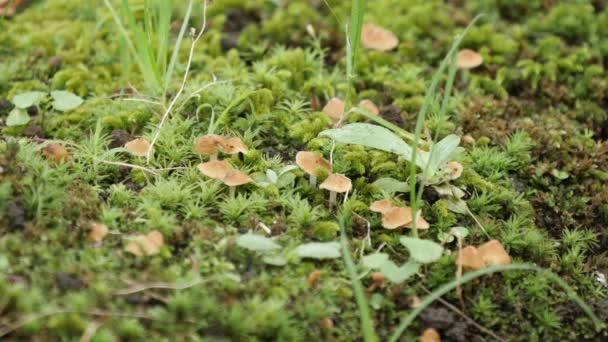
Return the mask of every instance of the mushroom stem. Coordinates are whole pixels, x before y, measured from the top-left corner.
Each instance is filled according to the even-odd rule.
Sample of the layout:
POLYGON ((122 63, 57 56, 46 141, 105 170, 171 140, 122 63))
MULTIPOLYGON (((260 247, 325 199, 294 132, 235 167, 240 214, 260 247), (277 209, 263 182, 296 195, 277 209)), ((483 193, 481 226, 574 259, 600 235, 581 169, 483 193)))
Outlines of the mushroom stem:
POLYGON ((236 186, 230 186, 229 189, 229 194, 230 198, 234 198, 236 193, 236 186))
POLYGON ((333 191, 330 191, 329 205, 331 209, 332 208, 336 201, 337 196, 337 192, 333 191))
POLYGON ((464 87, 465 86, 468 84, 468 73, 469 73, 468 69, 463 69, 461 73, 461 83, 464 87))
POLYGON ((316 187, 317 179, 317 177, 312 175, 310 175, 310 186, 312 187, 316 187))

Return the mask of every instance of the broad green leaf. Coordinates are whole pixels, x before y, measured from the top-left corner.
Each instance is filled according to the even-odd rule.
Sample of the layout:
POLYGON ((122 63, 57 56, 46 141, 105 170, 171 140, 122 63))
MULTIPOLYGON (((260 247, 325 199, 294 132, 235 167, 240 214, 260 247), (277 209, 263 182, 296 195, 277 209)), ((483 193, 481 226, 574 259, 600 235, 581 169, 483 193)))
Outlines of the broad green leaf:
POLYGON ((287 264, 287 259, 282 255, 278 254, 276 255, 264 255, 262 259, 264 263, 275 266, 283 266, 287 264))
POLYGON ((274 250, 282 248, 276 243, 272 240, 268 238, 261 235, 253 234, 249 233, 237 237, 236 241, 237 245, 243 248, 254 251, 261 252, 265 252, 274 250))
POLYGON ((410 237, 402 236, 400 239, 401 244, 403 244, 408 250, 412 259, 416 261, 424 264, 428 263, 432 263, 440 258, 443 252, 443 247, 433 241, 410 237))
POLYGON ((36 91, 30 91, 32 92, 27 92, 19 94, 14 97, 12 101, 14 105, 18 108, 24 109, 37 104, 46 96, 46 92, 36 91))
POLYGON ((52 91, 51 96, 54 100, 52 104, 55 109, 59 111, 67 111, 75 108, 81 105, 84 101, 82 98, 70 92, 66 91, 52 91))
POLYGON ((375 253, 364 256, 363 255, 362 262, 365 267, 373 269, 377 269, 381 267, 385 262, 389 260, 389 258, 388 254, 384 253, 375 253))
POLYGON ((447 207, 450 211, 461 214, 466 214, 469 212, 468 207, 465 201, 461 199, 456 198, 452 198, 447 201, 447 207))
POLYGON ((469 235, 469 230, 466 228, 461 226, 457 226, 450 229, 450 234, 462 238, 464 238, 469 235))
POLYGON ((288 165, 281 168, 278 173, 279 177, 286 173, 299 169, 300 168, 296 165, 288 165))
POLYGON ((432 157, 430 161, 428 160, 431 153, 427 152, 419 154, 419 158, 421 159, 422 163, 426 167, 428 161, 428 166, 426 177, 429 178, 434 176, 440 168, 450 160, 453 154, 456 150, 460 142, 460 138, 457 136, 452 134, 447 136, 437 143, 432 145, 433 153, 432 151, 432 157))
POLYGON ((318 135, 328 137, 339 143, 348 144, 356 144, 397 154, 407 159, 411 159, 412 150, 411 147, 391 131, 383 127, 365 123, 351 123, 340 128, 325 130, 318 135))
POLYGON ((275 171, 271 170, 272 169, 267 169, 266 172, 266 176, 271 183, 275 184, 277 181, 278 177, 275 171))
POLYGON ((403 265, 399 267, 396 264, 389 260, 380 267, 380 272, 390 281, 394 283, 398 284, 406 280, 417 273, 420 265, 418 262, 413 261, 409 261, 403 265))
POLYGON ((300 245, 296 249, 296 253, 302 258, 327 259, 338 258, 341 256, 338 242, 328 242, 324 243, 309 243, 300 245))
POLYGON ((26 111, 22 109, 18 108, 14 108, 9 114, 6 119, 6 125, 10 127, 15 126, 19 126, 27 124, 30 120, 30 117, 26 111))
POLYGON ((283 173, 285 174, 281 174, 278 179, 276 184, 278 188, 282 188, 291 184, 292 184, 296 177, 293 173, 283 173))
POLYGON ((379 188, 384 191, 392 194, 398 192, 409 192, 409 183, 400 181, 390 177, 384 177, 386 178, 381 178, 372 183, 379 188))

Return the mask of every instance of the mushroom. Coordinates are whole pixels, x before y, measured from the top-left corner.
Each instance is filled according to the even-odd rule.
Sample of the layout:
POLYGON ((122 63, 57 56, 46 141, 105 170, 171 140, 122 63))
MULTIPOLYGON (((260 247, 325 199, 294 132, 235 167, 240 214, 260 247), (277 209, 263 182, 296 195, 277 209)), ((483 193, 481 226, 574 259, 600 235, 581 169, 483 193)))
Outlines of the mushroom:
POLYGON ((365 99, 361 101, 360 101, 358 105, 358 107, 364 109, 372 114, 377 115, 379 115, 379 111, 380 112, 378 108, 371 100, 365 99))
POLYGON ((467 246, 461 250, 458 254, 457 259, 457 265, 461 264, 464 270, 477 270, 482 268, 485 266, 480 254, 477 248, 473 246, 467 246))
POLYGON ((232 170, 225 174, 225 176, 222 180, 225 185, 229 186, 229 193, 230 197, 234 197, 236 192, 236 187, 242 185, 252 182, 252 179, 246 174, 238 170, 232 170))
POLYGON ((427 328, 422 334, 419 339, 420 342, 440 342, 441 340, 439 333, 433 328, 427 328))
POLYGON ((223 136, 214 134, 207 134, 196 139, 194 143, 194 148, 197 154, 202 155, 209 155, 211 160, 217 160, 218 146, 226 140, 223 136))
POLYGON ((498 240, 492 240, 483 244, 478 247, 478 251, 485 265, 485 266, 500 265, 506 265, 511 264, 511 258, 502 245, 498 240))
POLYGON ((384 228, 393 230, 397 228, 402 227, 411 222, 413 218, 412 216, 412 212, 411 208, 407 207, 395 207, 383 214, 382 220, 382 224, 384 228))
POLYGON ((345 105, 343 101, 335 97, 331 99, 330 99, 324 107, 323 106, 322 112, 329 116, 334 122, 338 121, 343 117, 345 109, 345 105))
POLYGON ((61 144, 56 143, 52 143, 42 148, 41 152, 46 159, 50 161, 56 165, 68 161, 70 156, 68 152, 61 144))
POLYGON ((455 161, 451 161, 447 163, 447 167, 449 171, 448 175, 448 179, 453 180, 457 179, 461 176, 463 171, 463 167, 459 162, 455 161))
POLYGON ((124 145, 128 152, 135 156, 142 157, 148 156, 147 155, 148 150, 150 147, 150 143, 146 140, 142 138, 138 138, 128 142, 124 145))
POLYGON ((222 180, 227 174, 229 172, 233 170, 232 166, 228 162, 224 161, 213 160, 205 163, 200 163, 197 167, 201 173, 210 178, 222 180))
POLYGON ((351 190, 352 186, 351 180, 347 177, 341 174, 332 174, 326 178, 324 182, 320 184, 320 188, 330 191, 330 195, 329 202, 330 208, 334 205, 336 201, 337 193, 345 193, 351 190))
POLYGON ((107 226, 103 224, 99 223, 94 223, 94 222, 90 224, 90 229, 87 236, 88 240, 94 243, 98 243, 102 241, 104 238, 109 232, 109 230, 107 226))
POLYGON ((399 43, 397 36, 393 33, 383 28, 369 23, 367 23, 362 26, 361 37, 361 43, 363 47, 374 50, 385 51, 389 51, 397 47, 399 43))
POLYGON ((316 186, 316 179, 319 175, 319 169, 324 170, 328 173, 331 173, 331 165, 328 161, 321 157, 311 152, 301 151, 296 154, 296 164, 303 170, 310 175, 310 184, 312 187, 316 186))
POLYGON ((137 256, 148 255, 153 255, 159 253, 160 249, 164 244, 164 240, 162 234, 155 230, 146 235, 137 235, 133 237, 132 241, 128 243, 125 247, 126 251, 133 254, 137 256))
POLYGON ((467 74, 470 69, 477 67, 483 63, 483 57, 478 53, 472 50, 468 49, 461 49, 457 55, 456 62, 458 69, 462 69, 462 82, 466 83, 467 74))
POLYGON ((370 204, 369 209, 374 212, 378 212, 379 213, 384 214, 395 207, 392 202, 388 199, 382 199, 384 200, 379 200, 374 202, 370 204))
MULTIPOLYGON (((416 220, 416 229, 429 229, 430 227, 429 223, 422 217, 421 212, 420 210, 417 211, 416 220)), ((405 227, 409 228, 413 228, 413 218, 410 222, 405 225, 405 227)))
POLYGON ((233 137, 233 138, 226 139, 219 142, 219 145, 222 150, 222 152, 229 154, 234 154, 243 153, 247 152, 248 148, 247 147, 241 139, 237 137, 233 137))

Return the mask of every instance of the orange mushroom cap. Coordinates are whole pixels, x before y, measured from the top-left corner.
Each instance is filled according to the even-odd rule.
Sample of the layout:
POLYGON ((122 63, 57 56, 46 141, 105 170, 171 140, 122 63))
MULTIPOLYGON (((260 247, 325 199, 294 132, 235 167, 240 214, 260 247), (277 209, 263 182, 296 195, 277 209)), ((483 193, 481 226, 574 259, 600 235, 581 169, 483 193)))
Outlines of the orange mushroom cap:
POLYGON ((342 193, 350 191, 352 187, 352 182, 349 178, 341 174, 331 174, 326 178, 324 182, 320 184, 319 188, 323 189, 338 193, 342 193))
POLYGON ((226 161, 221 161, 215 160, 207 162, 203 163, 200 163, 197 167, 201 173, 208 177, 215 179, 223 179, 227 174, 229 172, 233 170, 232 166, 226 161))
POLYGON ((219 142, 219 145, 224 153, 231 154, 245 153, 248 149, 244 142, 241 139, 237 137, 233 137, 219 142))
POLYGON ((51 161, 54 164, 59 164, 68 161, 70 156, 68 152, 61 144, 55 143, 51 143, 43 148, 41 152, 47 160, 51 161))
POLYGON ((478 53, 470 49, 463 49, 458 52, 457 58, 457 67, 461 69, 471 69, 477 67, 483 63, 483 57, 478 53))
POLYGON ((331 173, 331 165, 328 161, 312 152, 305 151, 301 151, 296 154, 296 164, 303 170, 308 174, 316 177, 319 175, 318 172, 319 169, 323 169, 329 173, 331 173))
POLYGON ((379 213, 384 214, 395 207, 392 202, 388 199, 382 199, 384 200, 379 200, 374 202, 370 204, 369 209, 374 212, 378 212, 379 213))
POLYGON ((109 233, 109 230, 107 226, 103 224, 97 223, 91 223, 89 232, 88 233, 87 237, 89 241, 94 242, 99 242, 103 240, 105 236, 109 233))
POLYGON ((371 100, 366 99, 359 101, 358 107, 364 109, 369 112, 375 115, 379 115, 380 112, 378 108, 371 100))
POLYGON ((146 140, 142 138, 137 138, 126 143, 125 146, 128 152, 135 156, 142 157, 146 156, 147 152, 150 147, 150 143, 146 140))
MULTIPOLYGON (((420 210, 418 210, 416 220, 416 229, 428 229, 430 228, 430 224, 423 218, 420 210)), ((405 225, 405 227, 409 228, 413 228, 413 218, 410 222, 405 225)))
POLYGON ((390 31, 383 28, 369 23, 367 23, 362 26, 361 37, 361 43, 363 47, 370 49, 382 51, 389 51, 397 47, 399 43, 399 41, 396 35, 390 31))
POLYGON ((194 143, 194 148, 197 154, 202 155, 213 155, 217 154, 218 150, 218 145, 219 145, 226 140, 223 136, 214 134, 207 134, 196 139, 194 143))
POLYGON ((133 254, 137 256, 149 255, 153 255, 158 253, 160 249, 164 244, 164 240, 162 234, 155 230, 146 235, 138 235, 134 236, 132 241, 128 243, 125 247, 126 251, 133 254))
POLYGON ((233 170, 228 172, 222 180, 226 186, 238 186, 252 182, 252 179, 246 174, 238 170, 233 170))
POLYGON ((480 254, 477 248, 473 246, 467 246, 461 250, 458 254, 457 259, 457 264, 461 264, 464 270, 477 270, 483 268, 485 266, 480 254))
POLYGON ((439 333, 434 329, 432 328, 427 328, 420 337, 419 340, 421 342, 440 342, 441 340, 439 333))
POLYGON ((463 171, 463 167, 459 162, 455 161, 451 161, 447 163, 447 167, 449 171, 448 175, 449 179, 454 180, 458 178, 462 175, 463 171))
POLYGON ((407 207, 395 207, 384 213, 382 219, 382 223, 384 228, 391 229, 395 229, 404 226, 412 221, 413 217, 411 208, 407 207))
POLYGON ((506 265, 511 264, 511 258, 502 245, 498 240, 491 240, 479 246, 478 250, 481 257, 486 266, 499 265, 506 265))
POLYGON ((335 97, 331 99, 330 99, 324 107, 323 106, 322 112, 329 116, 333 121, 339 121, 342 117, 344 115, 345 109, 345 105, 343 101, 335 97))

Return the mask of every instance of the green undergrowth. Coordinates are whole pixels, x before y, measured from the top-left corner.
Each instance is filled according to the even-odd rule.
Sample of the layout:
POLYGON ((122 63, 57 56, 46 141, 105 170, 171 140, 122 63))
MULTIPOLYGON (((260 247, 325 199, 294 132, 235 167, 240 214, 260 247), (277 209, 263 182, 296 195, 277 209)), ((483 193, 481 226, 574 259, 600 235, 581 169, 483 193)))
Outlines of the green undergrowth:
MULTIPOLYGON (((215 1, 208 9, 208 29, 196 47, 185 92, 192 93, 215 79, 221 81, 185 103, 164 125, 148 167, 160 170, 158 177, 137 169, 104 162, 117 162, 146 166, 146 160, 115 149, 136 136, 152 140, 162 114, 153 104, 130 101, 134 90, 147 88, 134 65, 125 82, 116 27, 106 7, 91 1, 35 1, 15 18, 0 21, 0 315, 0 338, 74 340, 92 329, 94 341, 161 339, 184 340, 359 340, 359 315, 350 279, 341 259, 319 260, 299 258, 292 253, 301 243, 338 241, 340 229, 326 191, 310 187, 306 173, 294 168, 273 182, 268 179, 268 169, 279 175, 284 167, 293 165, 297 151, 308 150, 333 158, 333 170, 351 177, 354 189, 340 209, 354 213, 346 234, 355 264, 381 246, 395 262, 404 263, 408 252, 399 242, 400 232, 382 229, 380 216, 367 208, 372 201, 390 197, 403 206, 409 204, 409 193, 391 193, 373 181, 389 177, 405 183, 409 175, 408 162, 388 153, 355 145, 335 145, 318 133, 332 127, 332 121, 319 110, 332 97, 373 100, 384 119, 411 132, 433 74, 454 39, 478 13, 486 13, 464 38, 461 47, 480 51, 485 63, 462 78, 458 73, 448 108, 448 119, 439 130, 439 104, 430 105, 422 136, 470 135, 456 159, 465 167, 462 176, 452 183, 465 192, 464 200, 473 215, 455 213, 432 186, 423 192, 421 208, 432 229, 419 231, 421 237, 439 242, 455 225, 469 228, 465 243, 475 245, 489 240, 480 228, 502 243, 516 262, 532 263, 552 271, 569 284, 604 321, 608 319, 608 286, 597 279, 608 273, 608 89, 608 8, 599 1, 460 1, 376 0, 368 3, 364 22, 372 22, 395 32, 401 41, 393 52, 363 51, 357 56, 354 80, 345 79, 344 23, 350 12, 350 1, 328 1, 334 13, 321 1, 215 1), (214 117, 215 133, 240 137, 250 149, 245 155, 219 155, 259 183, 244 186, 231 198, 225 185, 202 176, 195 166, 202 161, 192 147, 195 138, 208 133, 214 117), (29 91, 48 91, 67 90, 85 99, 80 107, 62 113, 43 106, 27 110, 32 119, 26 126, 6 127, 14 96, 29 91), (271 265, 261 254, 239 247, 236 238, 249 231, 264 235, 264 226, 284 252, 286 265, 271 265), (129 235, 160 230, 166 243, 155 256, 135 257, 124 250, 129 235), (54 141, 63 144, 71 156, 67 162, 53 163, 40 152, 54 141), (92 246, 86 236, 92 222, 105 224, 111 231, 99 246, 92 246), (130 292, 138 284, 164 283, 165 287, 130 292), (308 281, 312 271, 322 271, 317 281, 308 281), (308 23, 314 28, 314 38, 305 30, 308 23)), ((462 286, 465 314, 505 340, 600 340, 606 337, 546 274, 513 271, 480 278, 462 286)), ((377 335, 385 341, 410 311, 410 301, 455 279, 455 240, 444 245, 449 252, 402 283, 374 286, 370 274, 359 268, 377 335)), ((439 302, 424 310, 401 338, 410 341, 426 328, 435 327, 446 340, 464 341, 491 338, 439 302)), ((192 39, 184 37, 168 94, 178 91, 192 39)), ((177 6, 171 36, 177 38, 186 6, 177 6)), ((202 21, 201 3, 192 10, 192 25, 197 27, 202 21)), ((459 307, 455 290, 442 298, 459 307)), ((352 114, 348 122, 366 122, 364 116, 352 114)))

